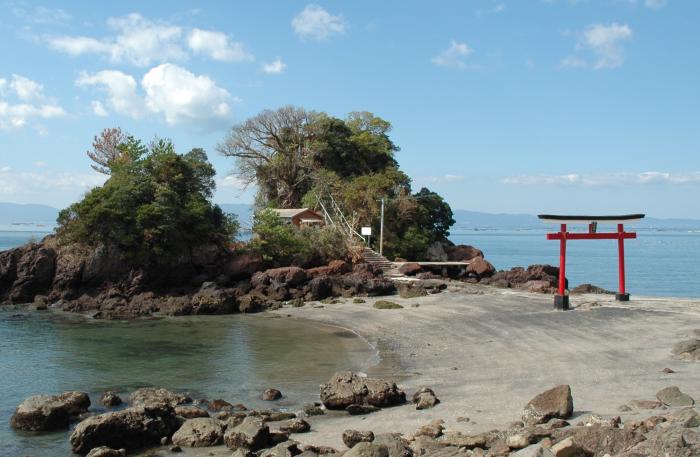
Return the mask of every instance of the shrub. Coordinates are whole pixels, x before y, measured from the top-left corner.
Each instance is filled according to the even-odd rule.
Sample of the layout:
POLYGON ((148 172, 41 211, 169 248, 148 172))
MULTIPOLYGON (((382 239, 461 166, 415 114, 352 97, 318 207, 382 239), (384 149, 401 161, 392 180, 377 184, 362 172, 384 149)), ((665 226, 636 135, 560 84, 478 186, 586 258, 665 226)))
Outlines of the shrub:
POLYGON ((403 309, 403 306, 399 304, 390 301, 384 300, 380 300, 376 302, 375 302, 373 306, 374 308, 379 309, 403 309))
POLYGON ((254 236, 251 242, 251 248, 259 253, 266 262, 273 265, 287 265, 314 266, 328 263, 332 260, 347 258, 348 254, 347 240, 341 232, 332 226, 320 227, 306 227, 298 228, 283 221, 274 211, 267 209, 257 213, 253 227, 254 236))

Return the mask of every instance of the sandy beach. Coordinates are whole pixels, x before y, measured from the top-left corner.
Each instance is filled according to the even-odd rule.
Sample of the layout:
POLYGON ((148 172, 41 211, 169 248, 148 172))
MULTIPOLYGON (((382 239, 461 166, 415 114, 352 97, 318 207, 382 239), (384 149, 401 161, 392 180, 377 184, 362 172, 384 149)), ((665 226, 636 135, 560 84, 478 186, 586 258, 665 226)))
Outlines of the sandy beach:
POLYGON ((323 305, 312 303, 300 308, 285 308, 275 312, 291 317, 341 326, 357 333, 379 350, 381 363, 368 369, 367 375, 394 378, 409 396, 420 386, 431 386, 443 402, 431 410, 416 411, 412 405, 385 409, 367 416, 329 415, 311 418, 312 432, 293 436, 304 444, 327 445, 342 449, 341 432, 345 429, 371 430, 376 433, 389 432, 413 433, 418 427, 434 419, 443 419, 447 429, 468 433, 507 427, 508 423, 519 419, 524 405, 535 395, 558 384, 571 384, 576 417, 591 412, 602 415, 622 414, 623 420, 640 413, 620 413, 617 408, 633 399, 653 399, 660 389, 674 384, 694 398, 700 398, 697 380, 700 373, 700 363, 675 360, 670 352, 673 344, 688 338, 694 329, 700 328, 700 300, 632 297, 632 301, 622 304, 607 295, 572 295, 572 311, 553 311, 552 296, 519 292, 475 285, 455 284, 443 293, 411 299, 389 298, 405 308, 392 310, 381 310, 371 307, 376 299, 370 298, 358 305, 347 299, 338 304, 323 305), (671 368, 675 373, 662 373, 663 368, 671 368))

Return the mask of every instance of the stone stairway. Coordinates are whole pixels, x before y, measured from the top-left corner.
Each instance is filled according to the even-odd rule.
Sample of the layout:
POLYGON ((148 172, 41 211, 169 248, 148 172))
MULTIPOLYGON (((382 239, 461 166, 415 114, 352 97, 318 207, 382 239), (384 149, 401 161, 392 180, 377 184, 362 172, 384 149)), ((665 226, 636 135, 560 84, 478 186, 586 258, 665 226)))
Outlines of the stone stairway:
POLYGON ((366 262, 374 265, 379 267, 382 271, 385 277, 394 278, 403 276, 398 270, 394 263, 390 261, 385 257, 368 247, 365 247, 363 253, 363 257, 366 262))

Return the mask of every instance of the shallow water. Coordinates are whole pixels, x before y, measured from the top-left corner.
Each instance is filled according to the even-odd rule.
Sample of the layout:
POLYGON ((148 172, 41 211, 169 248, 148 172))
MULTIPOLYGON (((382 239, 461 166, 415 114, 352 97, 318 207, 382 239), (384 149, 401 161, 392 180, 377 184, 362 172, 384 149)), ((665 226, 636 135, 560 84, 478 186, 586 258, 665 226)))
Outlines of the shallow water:
POLYGON ((75 316, 47 312, 21 313, 0 310, 0 449, 0 456, 30 455, 34 457, 69 455, 68 432, 35 435, 15 432, 9 426, 9 419, 16 405, 29 395, 77 390, 89 392, 95 410, 99 410, 99 394, 105 390, 116 390, 124 399, 130 391, 143 386, 160 386, 189 393, 194 398, 222 398, 234 403, 243 403, 250 407, 271 407, 292 408, 318 399, 318 386, 337 371, 347 369, 362 370, 375 361, 375 354, 365 342, 348 331, 282 318, 237 315, 222 316, 184 317, 126 322, 97 321, 75 316), (276 403, 259 401, 260 392, 269 387, 279 388, 286 396, 276 403))

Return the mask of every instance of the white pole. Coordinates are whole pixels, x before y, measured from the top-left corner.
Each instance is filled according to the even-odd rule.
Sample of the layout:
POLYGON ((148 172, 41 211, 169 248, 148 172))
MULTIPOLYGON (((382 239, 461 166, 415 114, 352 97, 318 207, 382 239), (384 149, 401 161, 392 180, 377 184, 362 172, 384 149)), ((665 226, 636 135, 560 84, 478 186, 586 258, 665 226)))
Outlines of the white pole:
POLYGON ((384 198, 382 198, 381 201, 381 209, 380 230, 380 234, 379 251, 380 255, 383 255, 383 242, 384 220, 384 198))

